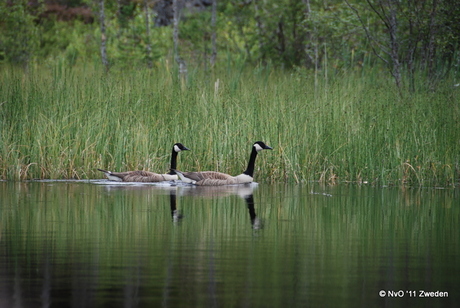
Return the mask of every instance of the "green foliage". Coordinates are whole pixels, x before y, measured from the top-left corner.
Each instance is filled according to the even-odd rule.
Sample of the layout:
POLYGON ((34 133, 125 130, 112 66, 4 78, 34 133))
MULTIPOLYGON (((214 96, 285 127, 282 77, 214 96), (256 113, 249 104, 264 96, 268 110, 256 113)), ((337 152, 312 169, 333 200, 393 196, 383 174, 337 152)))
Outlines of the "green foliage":
POLYGON ((199 14, 188 12, 185 15, 181 20, 179 33, 180 39, 183 45, 179 47, 183 50, 182 55, 187 54, 189 58, 193 59, 198 63, 208 60, 205 57, 211 53, 211 35, 212 31, 211 26, 211 16, 210 12, 206 11, 199 14))
POLYGON ((390 1, 374 0, 363 3, 348 1, 355 13, 359 18, 362 30, 370 39, 368 45, 379 58, 384 61, 386 66, 394 73, 395 69, 406 73, 403 82, 406 87, 414 91, 415 78, 423 78, 426 87, 432 88, 454 68, 458 71, 455 63, 458 59, 458 38, 460 34, 458 8, 449 0, 433 1, 429 0, 417 1, 390 1))
POLYGON ((107 27, 109 40, 108 43, 108 53, 115 65, 126 66, 145 64, 147 60, 147 42, 150 42, 152 51, 152 60, 157 61, 165 56, 172 47, 172 33, 170 28, 156 27, 150 29, 150 37, 147 36, 145 17, 142 13, 141 9, 137 7, 138 12, 133 19, 130 20, 125 28, 116 23, 115 19, 111 18, 109 22, 111 26, 107 27))
POLYGON ((258 61, 262 60, 284 65, 291 66, 300 64, 304 58, 304 41, 306 33, 306 29, 302 26, 305 8, 302 1, 285 0, 285 1, 246 2, 240 3, 224 2, 220 7, 224 14, 218 16, 224 20, 220 25, 225 25, 223 31, 222 36, 226 39, 238 49, 247 53, 248 58, 258 61))
MULTIPOLYGON (((227 65, 231 62, 245 61, 254 64, 263 63, 287 68, 304 67, 317 70, 332 67, 337 70, 359 69, 366 65, 379 66, 385 65, 376 54, 388 61, 389 35, 384 20, 372 10, 371 4, 380 9, 383 17, 388 13, 388 3, 377 0, 368 2, 349 0, 350 6, 340 0, 318 1, 285 0, 245 1, 236 1, 218 0, 216 29, 211 28, 211 7, 183 10, 180 25, 180 53, 186 62, 201 65, 209 60, 212 32, 216 31, 218 56, 216 65, 227 65), (369 30, 371 38, 364 34, 363 26, 369 30)), ((5 18, 0 23, 0 59, 9 63, 24 63, 34 59, 39 61, 56 59, 67 65, 74 65, 80 61, 97 61, 100 57, 100 46, 101 38, 98 15, 99 7, 93 0, 63 2, 72 7, 85 5, 90 7, 95 18, 93 24, 83 24, 75 20, 63 22, 50 17, 37 19, 44 6, 32 7, 26 0, 0 3, 0 11, 5 18)), ((398 24, 399 58, 410 77, 412 88, 415 70, 422 70, 432 81, 444 78, 449 71, 455 69, 458 75, 458 39, 460 35, 459 7, 447 0, 437 1, 420 1, 400 2, 396 5, 398 24)), ((150 1, 150 34, 146 28, 146 19, 143 1, 122 0, 118 1, 105 1, 107 52, 111 66, 145 66, 149 56, 157 65, 170 59, 172 50, 172 25, 165 27, 154 27, 152 5, 150 1)))
POLYGON ((99 59, 99 56, 97 52, 99 49, 99 43, 95 35, 91 33, 93 28, 93 27, 78 20, 75 20, 70 23, 61 21, 47 21, 42 24, 41 47, 37 54, 39 58, 48 60, 49 62, 53 62, 57 60, 62 61, 65 66, 73 66, 79 61, 89 61, 99 59))
POLYGON ((137 12, 136 7, 137 9, 137 4, 133 2, 129 2, 131 3, 126 3, 121 5, 116 15, 117 15, 118 19, 118 23, 120 24, 120 27, 125 28, 129 27, 129 21, 136 16, 137 12))
POLYGON ((6 1, 0 1, 0 14, 2 18, 0 22, 0 61, 5 62, 27 64, 31 57, 38 51, 40 42, 39 35, 39 29, 35 22, 35 16, 39 13, 42 8, 42 1, 38 2, 37 6, 30 6, 27 0, 19 0, 14 2, 6 1))
POLYGON ((366 44, 366 39, 361 36, 355 36, 358 29, 355 17, 342 1, 335 3, 331 3, 313 8, 303 22, 308 40, 305 42, 306 46, 306 64, 310 67, 320 66, 321 67, 327 64, 328 59, 335 68, 354 66, 361 66, 368 50, 361 47, 366 44))

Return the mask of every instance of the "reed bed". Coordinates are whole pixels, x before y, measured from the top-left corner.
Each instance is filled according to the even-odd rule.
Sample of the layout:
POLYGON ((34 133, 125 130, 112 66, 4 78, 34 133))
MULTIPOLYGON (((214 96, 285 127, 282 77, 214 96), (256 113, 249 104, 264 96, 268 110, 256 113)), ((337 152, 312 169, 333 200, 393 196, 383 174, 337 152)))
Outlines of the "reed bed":
POLYGON ((275 151, 263 151, 256 162, 256 182, 303 182, 308 181, 373 183, 379 185, 405 184, 424 185, 457 185, 460 177, 460 131, 459 88, 455 88, 453 80, 447 80, 434 91, 424 89, 421 83, 415 93, 399 93, 384 71, 373 70, 319 75, 301 70, 291 72, 259 67, 253 68, 237 67, 213 70, 190 69, 186 78, 177 78, 176 71, 165 64, 153 70, 136 69, 121 71, 114 69, 108 73, 91 65, 67 68, 58 65, 29 67, 28 72, 15 68, 3 67, 0 76, 0 178, 7 180, 89 178, 102 178, 98 168, 120 171, 140 169, 163 172, 168 170, 171 148, 174 142, 181 142, 193 151, 179 154, 178 168, 182 170, 215 170, 235 174, 245 169, 252 143, 260 139, 273 147, 275 151))

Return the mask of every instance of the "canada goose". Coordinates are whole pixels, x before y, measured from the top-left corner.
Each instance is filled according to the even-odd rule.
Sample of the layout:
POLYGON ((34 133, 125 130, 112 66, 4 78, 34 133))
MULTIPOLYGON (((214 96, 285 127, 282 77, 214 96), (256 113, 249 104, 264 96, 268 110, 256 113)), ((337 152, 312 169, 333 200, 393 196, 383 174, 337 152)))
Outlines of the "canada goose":
MULTIPOLYGON (((177 180, 179 176, 172 171, 166 174, 160 174, 147 171, 140 170, 136 171, 118 172, 114 172, 108 171, 101 169, 97 169, 104 173, 108 179, 112 181, 125 182, 159 182, 164 181, 177 180)), ((189 149, 180 143, 175 143, 172 149, 171 160, 171 169, 175 169, 177 162, 177 156, 180 151, 189 150, 189 149)))
POLYGON ((266 149, 272 150, 272 147, 268 146, 263 142, 257 141, 253 145, 247 168, 242 174, 236 176, 232 176, 228 174, 213 171, 193 172, 183 172, 176 170, 174 170, 182 181, 186 183, 194 184, 200 186, 217 186, 235 184, 240 184, 249 183, 253 182, 254 167, 256 158, 259 151, 266 149))

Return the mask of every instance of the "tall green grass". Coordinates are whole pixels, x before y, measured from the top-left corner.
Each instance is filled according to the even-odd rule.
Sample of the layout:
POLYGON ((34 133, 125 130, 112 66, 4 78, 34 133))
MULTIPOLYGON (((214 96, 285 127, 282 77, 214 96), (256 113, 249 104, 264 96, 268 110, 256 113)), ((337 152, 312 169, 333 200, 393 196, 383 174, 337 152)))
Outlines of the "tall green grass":
POLYGON ((237 67, 211 71, 189 68, 188 77, 179 81, 174 70, 165 63, 160 70, 135 69, 124 71, 111 70, 108 74, 90 65, 71 68, 45 66, 31 67, 26 71, 3 66, 0 76, 0 178, 11 180, 42 178, 98 178, 102 176, 95 168, 103 168, 118 171, 141 169, 163 172, 168 170, 172 143, 181 142, 193 150, 180 154, 178 168, 184 170, 216 170, 236 174, 244 170, 252 143, 262 139, 275 150, 262 152, 257 161, 255 179, 260 182, 345 181, 369 182, 384 185, 404 183, 420 185, 456 185, 460 176, 460 129, 459 90, 448 79, 434 91, 426 90, 420 82, 417 92, 400 95, 387 73, 375 70, 320 75, 301 70, 290 72, 260 67, 253 68, 237 67))

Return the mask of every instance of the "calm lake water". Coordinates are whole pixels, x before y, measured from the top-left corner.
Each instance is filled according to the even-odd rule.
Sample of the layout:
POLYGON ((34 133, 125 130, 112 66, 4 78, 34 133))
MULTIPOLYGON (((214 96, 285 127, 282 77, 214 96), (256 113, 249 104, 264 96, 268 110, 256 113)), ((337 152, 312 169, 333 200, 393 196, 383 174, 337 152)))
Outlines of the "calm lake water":
POLYGON ((259 185, 213 188, 110 184, 105 181, 77 182, 0 182, 0 307, 458 307, 460 300, 460 189, 415 188, 409 189, 347 185, 323 186, 316 184, 290 185, 259 185))

